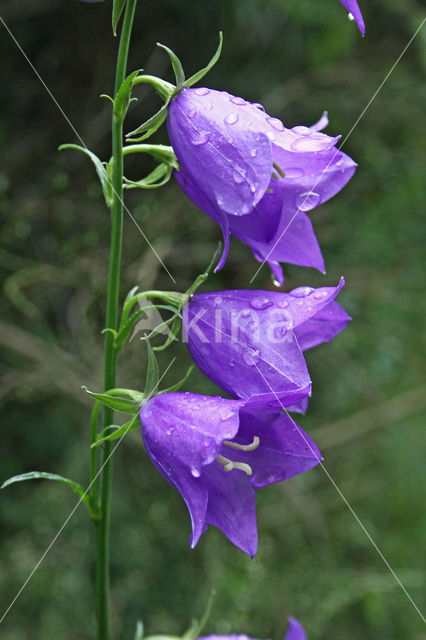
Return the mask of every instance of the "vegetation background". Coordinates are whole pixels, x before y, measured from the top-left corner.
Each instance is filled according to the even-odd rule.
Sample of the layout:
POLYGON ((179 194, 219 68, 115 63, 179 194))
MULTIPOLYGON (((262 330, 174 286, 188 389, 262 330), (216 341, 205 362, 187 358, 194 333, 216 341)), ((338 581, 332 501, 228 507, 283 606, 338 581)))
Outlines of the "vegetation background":
MULTIPOLYGON (((345 150, 360 164, 356 175, 344 191, 312 214, 328 268, 326 277, 309 269, 287 267, 285 287, 333 285, 343 273, 348 283, 339 300, 354 318, 348 329, 333 342, 307 354, 315 389, 308 414, 299 421, 321 447, 327 470, 418 605, 422 605, 421 551, 425 525, 424 444, 421 415, 426 403, 426 386, 423 375, 425 298, 423 266, 425 257, 424 188, 421 145, 424 128, 426 42, 423 28, 345 144, 345 150)), ((259 553, 252 562, 212 527, 194 551, 187 544, 190 524, 184 503, 147 460, 138 431, 125 438, 115 457, 112 533, 112 590, 114 638, 133 638, 137 618, 143 618, 147 633, 181 633, 192 617, 201 614, 212 586, 219 591, 206 632, 234 632, 278 640, 285 634, 287 615, 294 615, 306 626, 310 640, 425 640, 425 626, 327 476, 320 468, 258 493, 259 553)), ((79 141, 1 23, 0 170, 2 317, 0 322, 2 435, 1 478, 35 469, 59 473, 86 484, 88 475, 88 399, 79 386, 102 387, 103 320, 109 223, 93 168, 81 154, 57 151, 58 144, 79 141)), ((348 133, 425 16, 419 0, 361 0, 368 32, 363 40, 337 0, 226 0, 189 2, 164 0, 139 2, 129 66, 171 79, 168 58, 154 44, 164 42, 179 54, 189 75, 204 66, 216 47, 218 30, 224 30, 224 53, 206 83, 259 102, 290 126, 313 123, 328 108, 331 134, 348 133)), ((110 30, 111 2, 90 5, 70 0, 2 0, 0 14, 89 148, 108 160, 110 105, 98 95, 111 92, 117 43, 110 30)), ((2 640, 89 640, 94 634, 92 529, 83 507, 78 509, 0 626, 2 640)), ((1 616, 77 502, 64 486, 42 481, 12 486, 0 494, 1 616)), ((209 218, 198 211, 172 182, 160 191, 129 193, 127 204, 184 291, 208 263, 220 234, 209 218)), ((170 289, 171 283, 131 220, 126 216, 122 293, 134 285, 170 289)), ((247 248, 234 239, 226 268, 207 283, 209 289, 247 287, 258 265, 247 248)), ((144 344, 135 339, 123 354, 119 386, 143 387, 145 366, 144 344)), ((151 114, 157 103, 150 90, 138 87, 139 102, 130 110, 129 130, 151 114)), ((191 361, 182 344, 167 379, 176 381, 191 361)), ((216 388, 196 370, 185 388, 211 394, 216 388)), ((259 288, 273 288, 266 268, 253 284, 259 288)), ((138 178, 150 167, 139 159, 128 170, 138 178)), ((169 350, 162 360, 165 368, 171 357, 169 350)), ((155 139, 166 142, 165 131, 155 139)))

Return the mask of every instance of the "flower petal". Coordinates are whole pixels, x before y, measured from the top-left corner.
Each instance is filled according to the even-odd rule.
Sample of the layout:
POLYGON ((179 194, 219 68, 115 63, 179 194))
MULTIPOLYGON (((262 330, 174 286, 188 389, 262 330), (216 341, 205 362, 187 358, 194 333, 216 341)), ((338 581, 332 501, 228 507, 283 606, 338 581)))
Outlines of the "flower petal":
POLYGON ((351 318, 343 308, 336 302, 332 301, 310 319, 296 328, 295 332, 300 348, 304 351, 314 347, 324 342, 329 342, 349 324, 351 318))
POLYGON ((271 146, 268 136, 259 130, 247 128, 246 118, 240 117, 240 105, 230 102, 235 97, 223 92, 202 88, 182 90, 170 104, 168 115, 168 133, 179 163, 196 187, 216 206, 225 213, 232 215, 247 215, 266 192, 271 176, 272 168, 272 157, 271 146))
POLYGON ((301 624, 294 618, 290 617, 289 620, 289 625, 287 633, 284 640, 307 640, 307 636, 305 631, 301 624))
POLYGON ((352 16, 361 32, 364 37, 365 34, 365 25, 363 17, 357 1, 358 0, 339 0, 343 5, 349 12, 352 16))
MULTIPOLYGON (((338 294, 345 284, 343 276, 336 287, 322 287, 314 289, 310 287, 299 287, 293 290, 289 294, 274 292, 275 295, 282 296, 281 300, 281 304, 286 304, 286 309, 291 316, 293 324, 293 329, 297 337, 303 338, 304 332, 301 326, 316 315, 328 305, 338 294)), ((330 321, 334 323, 334 315, 330 314, 330 321)))
POLYGON ((253 558, 257 549, 257 532, 255 506, 255 492, 251 485, 248 476, 243 472, 238 470, 226 471, 217 462, 203 468, 203 479, 208 487, 208 502, 206 516, 206 522, 220 528, 230 541, 253 558))
MULTIPOLYGON (((292 320, 286 309, 275 306, 268 292, 259 291, 237 290, 194 295, 184 310, 183 317, 184 340, 188 341, 188 346, 192 356, 199 367, 209 378, 233 396, 247 399, 255 395, 266 394, 273 398, 273 394, 281 395, 310 385, 310 380, 305 361, 291 328, 292 320)), ((279 301, 278 295, 275 291, 275 300, 279 301)))
MULTIPOLYGON (((257 449, 248 452, 237 450, 232 450, 232 459, 249 464, 253 471, 251 482, 253 488, 258 489, 289 478, 304 472, 316 466, 322 459, 319 449, 314 442, 290 416, 276 409, 266 411, 262 408, 242 407, 240 414, 240 428, 234 441, 243 444, 251 443, 256 435, 260 438, 260 443, 257 449)), ((225 446, 222 450, 222 454, 226 456, 225 446)))

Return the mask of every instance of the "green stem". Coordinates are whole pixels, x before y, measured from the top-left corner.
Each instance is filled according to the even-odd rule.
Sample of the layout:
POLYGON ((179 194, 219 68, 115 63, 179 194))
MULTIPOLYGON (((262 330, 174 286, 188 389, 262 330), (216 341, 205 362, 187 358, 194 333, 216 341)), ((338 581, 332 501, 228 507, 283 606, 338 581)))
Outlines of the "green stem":
MULTIPOLYGON (((96 608, 98 627, 98 640, 110 640, 110 594, 110 562, 109 557, 110 535, 110 504, 112 473, 112 442, 105 442, 103 450, 100 485, 100 501, 101 517, 96 523, 96 608)), ((118 321, 118 310, 123 218, 123 120, 113 117, 112 130, 112 155, 113 159, 112 174, 111 236, 107 297, 106 328, 116 329, 118 321)), ((137 0, 127 0, 117 60, 115 84, 115 96, 126 76, 127 63, 130 39, 137 0)), ((114 335, 108 331, 105 336, 104 389, 109 389, 115 386, 117 353, 114 348, 114 335)), ((104 428, 113 422, 113 410, 104 407, 104 428)))

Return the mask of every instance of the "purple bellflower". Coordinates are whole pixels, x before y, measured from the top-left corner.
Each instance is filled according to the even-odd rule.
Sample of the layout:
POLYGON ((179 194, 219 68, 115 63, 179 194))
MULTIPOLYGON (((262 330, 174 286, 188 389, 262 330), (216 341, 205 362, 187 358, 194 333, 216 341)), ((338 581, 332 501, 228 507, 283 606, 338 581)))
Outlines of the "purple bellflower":
POLYGON ((322 460, 320 452, 309 436, 285 413, 247 402, 182 392, 160 394, 149 400, 140 412, 143 440, 150 459, 167 481, 180 492, 189 510, 192 526, 190 543, 193 548, 210 523, 222 530, 232 543, 253 557, 257 549, 257 532, 255 508, 255 490, 309 470, 322 460))
POLYGON ((350 16, 356 23, 363 36, 365 35, 365 25, 363 17, 357 1, 358 0, 340 0, 341 4, 348 10, 350 16))
POLYGON ((288 293, 253 290, 233 290, 195 294, 184 309, 183 318, 183 333, 191 354, 198 367, 217 385, 235 398, 250 399, 257 402, 274 401, 288 408, 310 395, 311 382, 302 351, 331 340, 349 323, 350 317, 334 299, 344 285, 343 277, 338 286, 313 289, 309 287, 300 287, 288 293))
MULTIPOLYGON (((307 636, 301 624, 294 618, 290 617, 289 620, 289 624, 286 636, 285 636, 284 640, 307 640, 307 636)), ((197 640, 256 640, 254 639, 242 634, 239 635, 235 634, 225 636, 215 635, 211 635, 200 638, 197 640)))
POLYGON ((298 126, 288 130, 279 119, 268 116, 261 105, 252 103, 223 91, 217 91, 203 88, 181 90, 170 104, 167 123, 170 140, 181 168, 175 174, 176 179, 189 198, 221 226, 225 242, 224 252, 216 269, 223 267, 229 247, 229 235, 233 234, 250 247, 257 261, 268 263, 277 281, 282 284, 283 274, 280 261, 312 267, 324 272, 324 262, 311 222, 307 213, 339 192, 354 174, 356 165, 351 158, 336 148, 339 137, 332 137, 320 132, 328 123, 327 113, 313 127, 298 126))

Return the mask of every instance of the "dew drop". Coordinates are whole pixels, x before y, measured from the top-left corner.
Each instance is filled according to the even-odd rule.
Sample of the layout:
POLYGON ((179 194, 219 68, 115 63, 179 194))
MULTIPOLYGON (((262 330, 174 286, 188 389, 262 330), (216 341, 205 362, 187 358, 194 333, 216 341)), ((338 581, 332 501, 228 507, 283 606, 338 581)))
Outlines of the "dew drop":
POLYGON ((245 178, 240 172, 234 169, 233 172, 233 179, 236 184, 240 184, 244 182, 245 178))
POLYGON ((281 283, 279 282, 275 276, 272 277, 272 282, 274 286, 278 288, 281 287, 281 283))
POLYGON ((241 106, 245 105, 247 101, 242 98, 237 96, 231 96, 230 98, 230 102, 236 105, 241 106))
POLYGON ((256 191, 256 186, 253 184, 251 184, 250 187, 250 191, 253 193, 257 192, 256 191))
POLYGON ((297 167, 286 167, 285 170, 285 178, 290 178, 288 179, 294 178, 298 178, 302 177, 306 174, 305 173, 304 169, 297 167))
POLYGON ((303 135, 310 135, 312 132, 308 127, 304 126, 297 126, 292 128, 292 131, 298 134, 303 135))
POLYGON ((200 87, 195 89, 195 94, 199 95, 200 96, 204 96, 210 93, 210 91, 209 89, 204 87, 200 87))
POLYGON ((278 131, 284 131, 284 126, 280 119, 268 117, 267 116, 266 120, 272 127, 278 131))
POLYGON ((191 473, 193 477, 198 478, 200 477, 201 473, 201 472, 198 468, 194 467, 191 468, 191 473))
POLYGON ((260 296, 252 299, 249 304, 254 309, 259 310, 263 310, 269 308, 273 304, 272 302, 268 297, 264 296, 260 296))
POLYGON ((250 156, 254 158, 255 157, 257 156, 257 150, 253 148, 253 149, 250 150, 250 156))
POLYGON ((166 432, 166 433, 168 436, 172 435, 172 434, 174 430, 174 428, 173 427, 169 428, 166 432))
POLYGON ((287 300, 283 299, 284 300, 279 300, 277 303, 277 307, 283 309, 287 308, 289 304, 287 300))
POLYGON ((252 103, 252 106, 264 112, 265 112, 265 109, 263 105, 259 103, 252 103))
POLYGON ((285 337, 287 333, 287 328, 281 325, 274 328, 274 339, 278 341, 283 340, 285 337))
POLYGON ((258 350, 254 351, 245 350, 243 353, 243 359, 245 363, 249 366, 255 366, 260 359, 259 352, 258 350))
POLYGON ((296 198, 295 204, 298 209, 305 212, 309 211, 319 204, 322 197, 317 193, 310 191, 311 192, 306 192, 298 195, 296 198))
POLYGON ((290 296, 297 298, 301 298, 309 296, 314 290, 312 287, 304 286, 303 287, 299 287, 290 292, 290 296))
POLYGON ((225 421, 229 419, 234 416, 234 411, 230 410, 227 410, 227 411, 221 414, 221 416, 220 416, 222 421, 225 421))
POLYGON ((189 111, 188 109, 187 115, 190 119, 194 118, 196 114, 196 110, 194 109, 190 109, 189 111))
POLYGON ((313 298, 317 299, 315 300, 320 300, 325 298, 326 296, 327 298, 327 292, 325 291, 315 291, 313 295, 313 298))
POLYGON ((290 147, 292 151, 301 152, 313 152, 322 151, 328 149, 333 145, 333 141, 329 137, 324 134, 311 132, 311 135, 304 135, 298 138, 291 143, 290 147))
POLYGON ((243 317, 247 317, 252 314, 251 313, 249 309, 244 309, 241 313, 241 314, 243 317))
POLYGON ((211 111, 213 109, 213 105, 211 103, 207 103, 204 108, 209 111, 211 111))
POLYGON ((239 115, 236 113, 233 113, 229 114, 225 117, 224 122, 229 125, 233 125, 237 123, 239 119, 239 115))
POLYGON ((202 132, 194 131, 191 138, 191 143, 196 146, 200 146, 206 144, 209 140, 211 136, 210 132, 206 131, 200 131, 202 132))
POLYGON ((350 11, 348 14, 348 18, 350 21, 354 21, 355 19, 352 13, 350 11))
POLYGON ((229 362, 229 366, 232 367, 236 366, 235 365, 235 363, 234 359, 231 359, 229 362))

